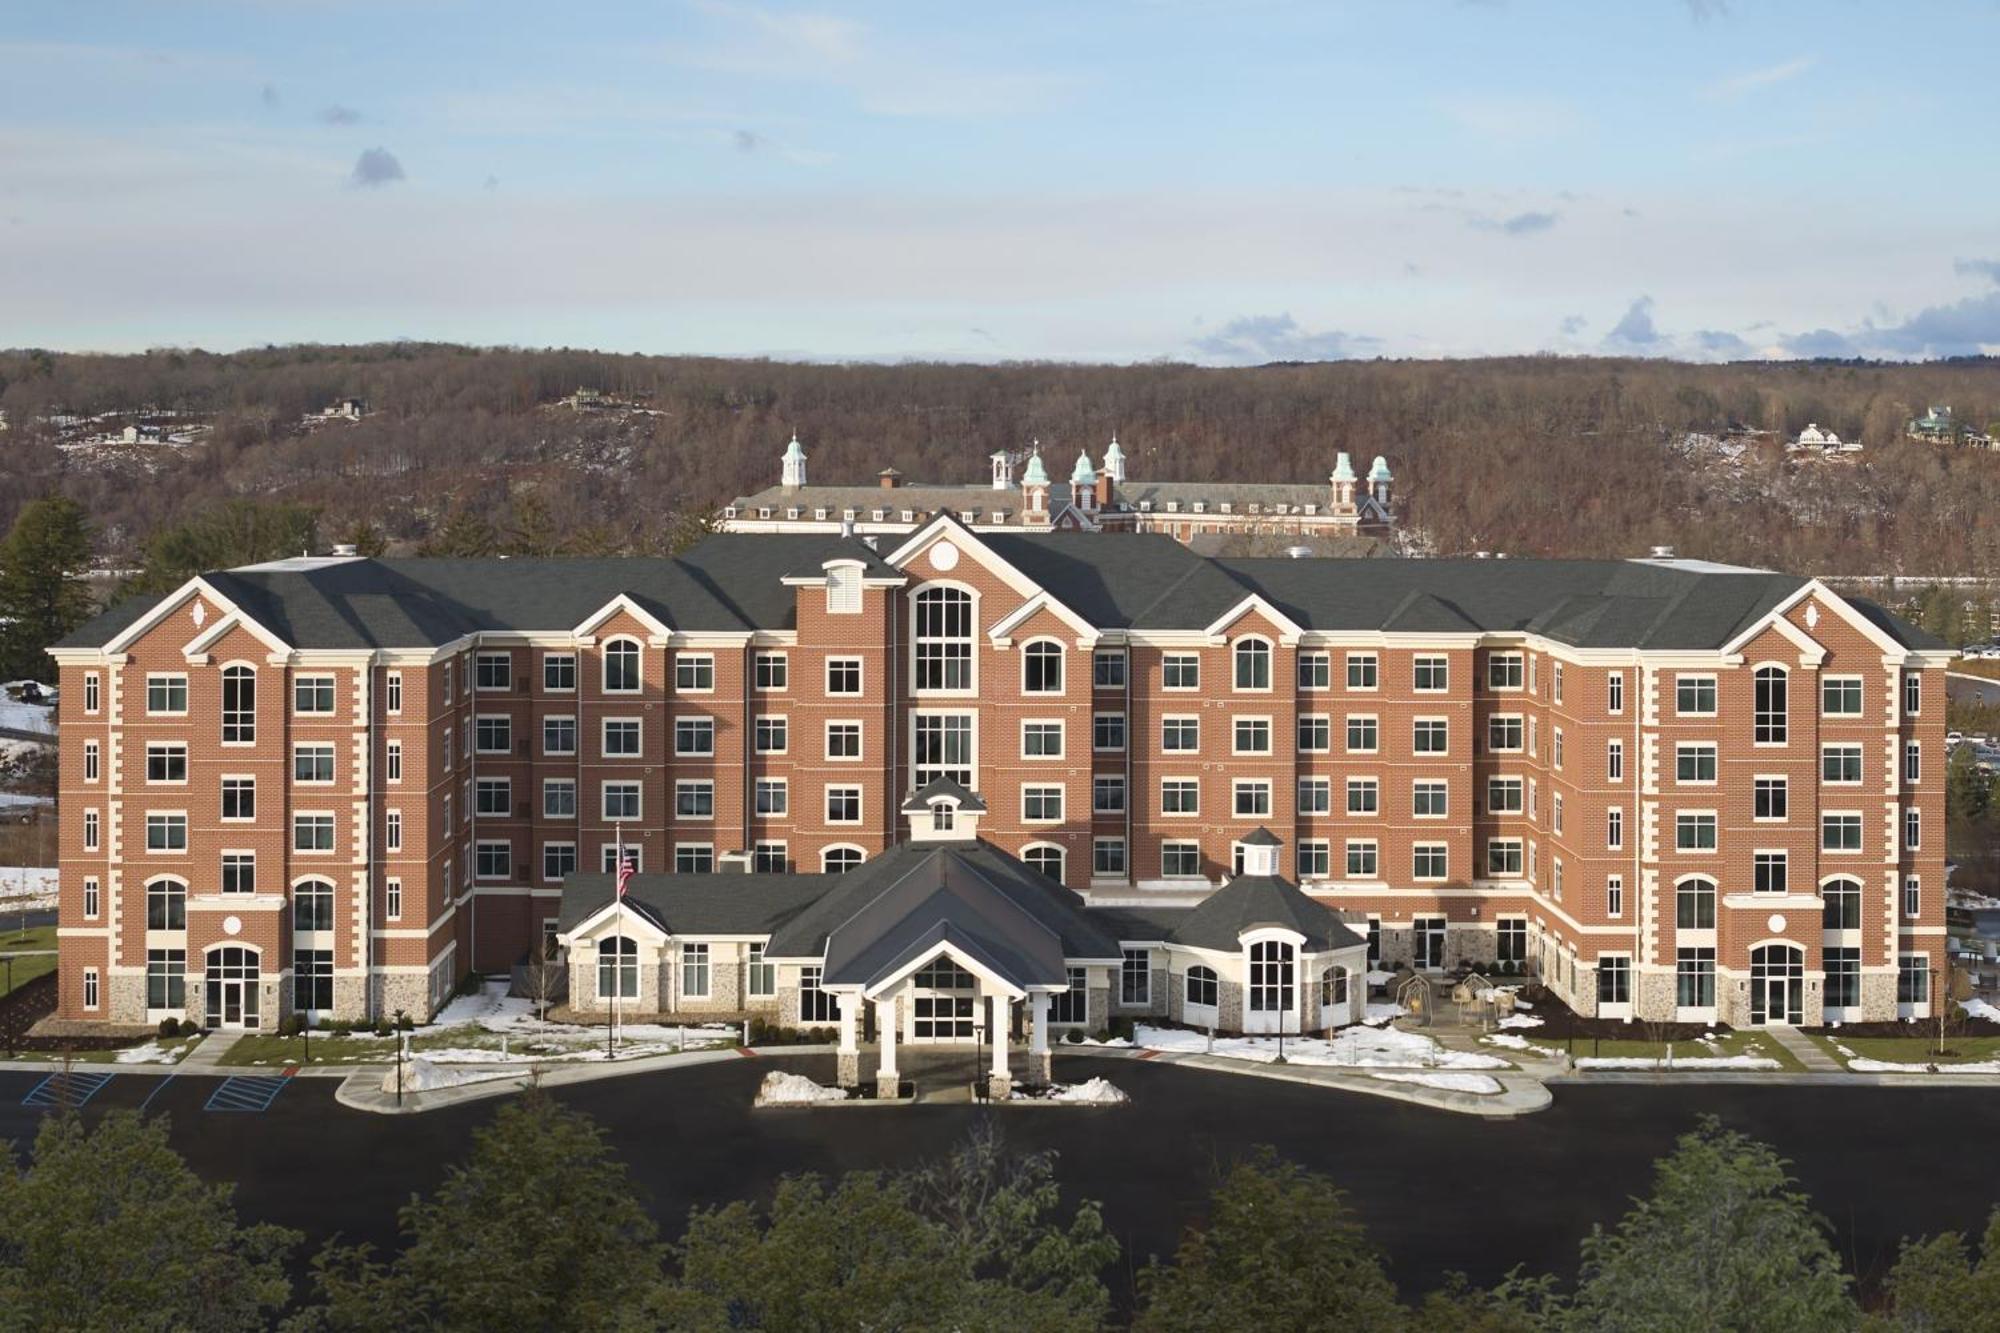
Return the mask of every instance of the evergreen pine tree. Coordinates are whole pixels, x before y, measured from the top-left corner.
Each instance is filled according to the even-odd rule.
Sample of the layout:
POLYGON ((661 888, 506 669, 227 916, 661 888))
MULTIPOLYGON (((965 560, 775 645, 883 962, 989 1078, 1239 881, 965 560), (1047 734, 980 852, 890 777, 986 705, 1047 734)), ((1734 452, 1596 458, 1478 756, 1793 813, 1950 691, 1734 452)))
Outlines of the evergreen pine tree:
POLYGON ((92 532, 82 507, 66 497, 54 496, 25 505, 0 549, 0 677, 52 679, 52 667, 44 650, 92 615, 93 601, 84 579, 92 557, 92 532))

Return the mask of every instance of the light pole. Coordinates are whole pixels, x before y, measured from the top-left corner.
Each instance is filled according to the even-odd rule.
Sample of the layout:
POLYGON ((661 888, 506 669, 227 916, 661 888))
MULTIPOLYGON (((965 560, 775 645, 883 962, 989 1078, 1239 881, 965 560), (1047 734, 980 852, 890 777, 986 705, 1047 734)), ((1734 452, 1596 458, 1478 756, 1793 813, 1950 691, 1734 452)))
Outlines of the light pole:
POLYGON ((396 1023, 396 1035, 397 1105, 401 1106, 403 1098, 403 1071, 405 1047, 402 1027, 407 1012, 399 1007, 393 1012, 396 1023))

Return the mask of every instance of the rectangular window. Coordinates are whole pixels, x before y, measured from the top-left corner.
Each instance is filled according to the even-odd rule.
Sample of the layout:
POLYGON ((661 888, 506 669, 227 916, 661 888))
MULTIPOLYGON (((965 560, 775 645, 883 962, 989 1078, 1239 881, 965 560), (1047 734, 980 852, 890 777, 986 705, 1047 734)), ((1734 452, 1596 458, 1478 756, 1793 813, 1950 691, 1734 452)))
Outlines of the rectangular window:
POLYGON ((1093 751, 1098 752, 1122 752, 1126 747, 1126 721, 1124 713, 1100 713, 1093 716, 1093 751))
POLYGON ((1023 721, 1022 726, 1022 757, 1027 758, 1062 758, 1064 751, 1064 729, 1061 721, 1023 721))
POLYGON ((1862 713, 1862 680, 1858 677, 1830 677, 1821 678, 1822 716, 1833 717, 1859 717, 1862 713))
POLYGON ((1907 876, 1903 882, 1903 915, 1912 919, 1920 916, 1921 903, 1920 878, 1916 876, 1907 876))
POLYGON ((1753 819, 1769 821, 1782 821, 1788 817, 1788 781, 1782 777, 1758 777, 1754 779, 1753 810, 1753 819))
POLYGON ((1346 877, 1372 879, 1378 876, 1378 849, 1375 840, 1350 840, 1345 844, 1346 877))
POLYGON ((1351 815, 1373 815, 1379 812, 1379 782, 1376 778, 1352 777, 1346 781, 1346 801, 1347 813, 1351 815))
POLYGON ((155 853, 177 853, 186 851, 188 822, 185 813, 167 813, 151 812, 146 815, 147 851, 155 853))
POLYGON ((811 1023, 823 1024, 838 1022, 840 1017, 838 1001, 834 995, 821 989, 822 967, 816 966, 801 967, 799 987, 800 1020, 802 1024, 811 1023))
POLYGON ((1609 917, 1616 918, 1622 916, 1623 906, 1623 883, 1621 875, 1611 875, 1606 878, 1606 912, 1609 917))
POLYGON ((1624 744, 1622 740, 1614 739, 1607 742, 1606 770, 1607 782, 1621 782, 1623 774, 1624 744))
POLYGON ((506 691, 512 688, 511 655, 504 652, 483 652, 476 655, 476 688, 481 691, 506 691))
POLYGON ((1862 848, 1862 816, 1858 813, 1823 813, 1821 817, 1822 834, 1821 839, 1822 850, 1833 852, 1859 852, 1862 848))
POLYGON ((1853 947, 1836 947, 1828 946, 1822 952, 1825 971, 1824 1003, 1826 1007, 1843 1009, 1860 1005, 1860 949, 1853 947))
POLYGON ((1552 688, 1552 701, 1557 704, 1563 703, 1564 665, 1560 662, 1552 662, 1551 680, 1552 688))
POLYGON ((826 757, 830 760, 858 760, 862 758, 862 730, 860 722, 827 722, 826 727, 826 757))
POLYGON ((641 818, 641 784, 637 782, 605 782, 602 786, 602 803, 604 820, 612 821, 635 820, 641 818))
POLYGON ((762 943, 753 942, 748 945, 748 960, 746 980, 746 991, 751 998, 770 998, 775 996, 777 991, 777 969, 775 964, 765 961, 764 955, 766 946, 762 943))
POLYGON ((185 1007, 185 951, 178 949, 159 949, 147 951, 147 1005, 149 1009, 180 1009, 185 1007))
POLYGON ((1490 876, 1518 876, 1522 873, 1523 859, 1523 846, 1521 840, 1516 838, 1500 839, 1488 839, 1486 873, 1490 876))
POLYGON ((752 872, 764 874, 778 874, 789 873, 790 866, 787 844, 783 841, 757 841, 752 848, 752 872))
POLYGON ((1565 736, 1561 727, 1552 727, 1552 748, 1551 755, 1552 767, 1559 772, 1564 767, 1565 749, 1565 736))
POLYGON ((713 718, 680 718, 675 720, 676 754, 686 756, 698 756, 713 755, 715 751, 715 724, 713 718))
POLYGON ((385 741, 385 780, 390 783, 400 783, 403 778, 403 743, 399 740, 385 741))
POLYGON ((1415 843, 1412 848, 1412 874, 1416 880, 1445 880, 1448 876, 1448 854, 1447 843, 1415 843))
POLYGON ((146 778, 148 783, 182 785, 187 781, 187 746, 183 743, 171 743, 151 742, 146 747, 146 778))
POLYGON ((1061 786, 1043 785, 1029 785, 1022 788, 1023 822, 1042 823, 1059 822, 1063 817, 1063 798, 1064 790, 1061 786))
POLYGON ((1448 784, 1444 781, 1418 780, 1413 783, 1413 816, 1417 818, 1445 818, 1448 814, 1448 784))
POLYGON ((1607 712, 1614 715, 1621 714, 1624 710, 1624 677, 1622 672, 1610 672, 1607 678, 1607 712))
POLYGON ((1676 849, 1683 852, 1706 852, 1716 850, 1717 820, 1713 813, 1699 812, 1678 812, 1676 816, 1676 849))
POLYGON ((1201 872, 1199 847, 1197 843, 1190 841, 1167 841, 1162 843, 1162 876, 1183 878, 1199 876, 1201 872))
POLYGON ((1379 749, 1378 719, 1373 715, 1349 715, 1345 721, 1345 746, 1348 753, 1373 753, 1379 749))
POLYGON ((1930 999, 1929 957, 1921 954, 1904 954, 1899 956, 1899 965, 1897 987, 1897 1001, 1899 1005, 1927 1005, 1930 999))
POLYGON ((857 658, 829 658, 826 663, 826 693, 831 696, 849 696, 862 694, 862 661, 857 658))
POLYGON ((301 715, 331 715, 334 711, 335 686, 333 677, 329 675, 296 676, 293 689, 294 703, 294 713, 301 715))
POLYGON ((1598 1000, 1600 1004, 1629 1004, 1631 997, 1631 982, 1630 959, 1623 957, 1600 957, 1597 966, 1598 988, 1598 1000))
POLYGON ((681 986, 683 995, 692 998, 707 998, 710 993, 710 949, 707 943, 682 943, 681 948, 681 986))
POLYGON ((788 780, 784 778, 767 778, 756 778, 754 789, 754 813, 761 818, 782 818, 789 814, 788 780))
POLYGON ((1163 752, 1172 753, 1193 752, 1199 750, 1199 720, 1195 716, 1182 717, 1167 717, 1162 720, 1162 735, 1161 748, 1163 752))
POLYGON ((1125 840, 1121 837, 1101 837, 1093 839, 1093 860, 1092 873, 1096 876, 1123 876, 1126 872, 1125 840))
POLYGON ((504 715, 482 715, 475 719, 475 752, 482 754, 508 754, 512 751, 511 717, 504 715))
POLYGON ((1487 802, 1489 814, 1521 814, 1524 808, 1524 782, 1521 778, 1493 777, 1488 780, 1487 802))
POLYGON ((1906 850, 1919 850, 1921 843, 1921 814, 1917 808, 1907 808, 1904 813, 1904 845, 1906 850))
POLYGON ((99 674, 95 672, 87 673, 84 678, 84 710, 86 714, 98 714, 101 706, 101 686, 99 674))
POLYGON ((1606 846, 1608 850, 1622 850, 1624 825, 1622 808, 1613 807, 1606 810, 1606 846))
POLYGON ((1379 659, 1375 653, 1348 653, 1345 658, 1346 689, 1373 691, 1379 687, 1379 659))
POLYGON ((1921 676, 1915 672, 1905 672, 1903 693, 1904 711, 1907 716, 1917 716, 1921 713, 1922 685, 1921 676))
POLYGON ((1863 753, 1860 744, 1822 745, 1822 782, 1829 784, 1841 785, 1858 784, 1862 779, 1863 753))
POLYGON ((386 673, 384 682, 385 710, 389 715, 398 715, 402 712, 403 694, 403 680, 401 671, 391 671, 386 673))
POLYGON ((1272 731, 1270 719, 1262 717, 1237 717, 1233 722, 1232 753, 1240 755, 1259 755, 1272 753, 1272 731))
POLYGON ((185 674, 149 675, 147 679, 147 711, 149 715, 185 715, 188 705, 188 683, 185 674))
POLYGON ((1239 817, 1268 817, 1271 812, 1271 784, 1269 780, 1257 779, 1252 780, 1238 779, 1233 782, 1233 806, 1235 815, 1239 817))
POLYGON ((384 835, 386 850, 393 853, 402 851, 403 842, 403 818, 400 810, 390 810, 385 813, 385 831, 384 835))
POLYGON ((1716 714, 1717 704, 1716 681, 1714 676, 1677 676, 1676 681, 1676 711, 1678 716, 1712 716, 1716 714))
POLYGON ((1163 688, 1167 690, 1184 691, 1198 690, 1200 682, 1200 658, 1193 654, 1165 654, 1162 660, 1163 688))
POLYGON ((1448 658, 1443 656, 1419 655, 1413 658, 1414 691, 1419 692, 1445 692, 1448 688, 1448 658))
POLYGON ((85 878, 83 895, 85 918, 94 919, 99 916, 101 908, 101 899, 100 880, 94 876, 85 878))
POLYGON ((781 652, 757 652, 753 660, 753 682, 755 690, 768 692, 785 690, 788 686, 788 659, 786 654, 781 652))
POLYGON ((1297 689, 1325 691, 1330 688, 1330 668, 1331 654, 1323 651, 1301 651, 1296 659, 1297 689))
POLYGON ((1093 814, 1119 814, 1124 812, 1126 803, 1126 783, 1123 775, 1098 775, 1093 778, 1093 814))
POLYGON ((246 852, 224 852, 221 857, 221 893, 234 895, 247 895, 256 893, 255 853, 246 852))
POLYGON ((1522 717, 1515 715, 1495 715, 1488 718, 1488 751, 1499 753, 1520 752, 1524 747, 1524 725, 1522 717))
POLYGON ((1706 785, 1715 783, 1717 779, 1717 747, 1710 743, 1681 743, 1676 745, 1676 783, 1706 785))
POLYGON ((1330 843, 1324 839, 1307 839, 1299 842, 1297 853, 1297 873, 1301 879, 1323 879, 1330 876, 1330 843))
POLYGON ((543 657, 543 690, 549 693, 571 693, 576 689, 577 673, 577 659, 574 653, 546 653, 543 657))
POLYGON ((478 817, 495 818, 504 818, 512 814, 511 779, 503 777, 495 778, 481 777, 476 782, 476 813, 478 817))
POLYGON ((1921 747, 1919 742, 1911 741, 1904 745, 1904 781, 1906 785, 1918 785, 1921 778, 1921 747))
POLYGON ((545 756, 567 756, 576 754, 578 729, 576 717, 570 716, 550 716, 544 718, 542 727, 543 751, 545 756))
POLYGON ((293 847, 296 852, 307 853, 331 853, 334 849, 334 815, 330 813, 295 813, 293 819, 293 847))
POLYGON ((1788 893, 1788 852, 1780 851, 1756 851, 1753 856, 1753 891, 1758 893, 1783 894, 1788 893))
MULTIPOLYGON (((1497 922, 1497 960, 1503 962, 1525 962, 1527 957, 1527 921, 1521 918, 1506 918, 1497 922)), ((1376 923, 1371 920, 1371 931, 1376 923)))
POLYGON ((1330 813, 1331 780, 1326 777, 1306 776, 1298 780, 1297 806, 1300 815, 1322 815, 1330 813))
POLYGON ((1524 656, 1517 652, 1498 652, 1489 654, 1487 661, 1487 685, 1489 690, 1520 690, 1523 684, 1524 656))
POLYGON ((479 841, 476 845, 476 878, 490 880, 503 880, 509 877, 511 862, 511 844, 505 841, 479 841))
POLYGON ((331 784, 334 780, 335 746, 329 743, 295 744, 293 759, 294 781, 303 784, 331 784))
POLYGON ((546 882, 561 882, 577 870, 577 852, 575 842, 544 842, 542 849, 542 879, 546 882))
POLYGON ((1097 649, 1093 655, 1093 688, 1100 690, 1122 690, 1126 684, 1126 655, 1123 649, 1097 649))
POLYGON ((1442 755, 1448 752, 1448 722, 1442 719, 1418 719, 1413 722, 1413 751, 1418 754, 1442 755))
POLYGON ((100 780, 100 743, 95 739, 84 742, 84 781, 91 784, 100 780))
POLYGON ((256 731, 255 720, 256 686, 254 673, 249 667, 238 666, 224 669, 222 679, 222 697, 221 742, 227 745, 254 744, 256 731))
POLYGON ((781 715, 763 715, 755 718, 753 728, 755 752, 761 754, 782 754, 788 752, 788 718, 781 715))
POLYGON ((1302 715, 1297 719, 1297 749, 1304 753, 1323 753, 1331 750, 1330 719, 1326 714, 1302 715))
POLYGON ((641 720, 636 719, 608 718, 602 721, 601 752, 605 758, 641 756, 643 750, 641 720))
POLYGON ((1679 1007, 1707 1009, 1715 1007, 1715 951, 1712 947, 1678 948, 1676 955, 1676 1000, 1679 1007))
POLYGON ((1151 968, 1150 951, 1143 949, 1123 949, 1120 971, 1120 1003, 1126 1007, 1150 1005, 1151 968))
POLYGON ((675 687, 678 692, 712 692, 715 686, 715 671, 713 655, 681 653, 677 655, 675 665, 675 687))
POLYGON ((675 788, 676 793, 675 814, 676 819, 711 819, 714 815, 714 783, 710 780, 684 780, 676 781, 675 788))

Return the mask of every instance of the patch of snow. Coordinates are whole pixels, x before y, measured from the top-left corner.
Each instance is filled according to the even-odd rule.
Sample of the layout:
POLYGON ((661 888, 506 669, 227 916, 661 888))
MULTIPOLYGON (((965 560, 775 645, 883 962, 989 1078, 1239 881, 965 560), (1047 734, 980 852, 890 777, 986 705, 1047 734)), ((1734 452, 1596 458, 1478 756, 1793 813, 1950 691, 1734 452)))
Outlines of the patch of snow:
POLYGON ((1500 1093, 1503 1089, 1499 1081, 1487 1075, 1462 1073, 1378 1072, 1368 1076, 1380 1080, 1416 1084, 1434 1089, 1492 1095, 1500 1093))
POLYGON ((1746 1055, 1676 1057, 1670 1062, 1658 1059, 1634 1057, 1578 1057, 1575 1062, 1578 1068, 1612 1070, 1669 1070, 1680 1069, 1699 1070, 1708 1069, 1775 1070, 1783 1068, 1777 1059, 1746 1055))
POLYGON ((1545 1058, 1562 1058, 1564 1054, 1562 1050, 1532 1043, 1525 1038, 1515 1034, 1502 1032, 1490 1035, 1481 1039, 1485 1043, 1545 1058))
POLYGON ((1502 1029, 1518 1028, 1525 1029, 1541 1026, 1545 1023, 1541 1018, 1524 1014, 1510 1014, 1498 1020, 1496 1026, 1502 1029))
POLYGON ((1121 1037, 1116 1037, 1100 1040, 1084 1036, 1077 1044, 1090 1046, 1126 1048, 1132 1047, 1134 1043, 1129 1039, 1121 1037))
POLYGON ((2000 1008, 1983 999, 1975 997, 1963 1002, 1963 1008, 1968 1017, 1977 1019, 1982 1018, 1994 1021, 2000 1021, 2000 1008))
MULTIPOLYGON (((1508 1067, 1501 1057, 1445 1049, 1428 1037, 1391 1028, 1352 1026, 1338 1030, 1331 1038, 1305 1036, 1284 1038, 1282 1053, 1287 1062, 1325 1067, 1479 1069, 1508 1067)), ((1281 1053, 1277 1037, 1217 1037, 1212 1042, 1201 1032, 1140 1026, 1136 1030, 1137 1044, 1148 1049, 1209 1054, 1264 1063, 1275 1062, 1281 1053)))
MULTIPOLYGON (((424 1051, 429 1058, 446 1061, 531 1062, 554 1060, 585 1061, 606 1059, 605 1034, 602 1028, 536 1019, 534 1000, 508 995, 506 981, 487 981, 477 993, 453 998, 431 1023, 416 1027, 415 1035, 447 1033, 455 1029, 480 1031, 507 1037, 508 1051, 472 1048, 424 1051)), ((678 1026, 654 1023, 620 1022, 616 1059, 629 1059, 733 1044, 741 1035, 740 1027, 723 1023, 678 1026)))
POLYGON ((1102 1077, 1096 1077, 1079 1084, 1069 1085, 1056 1084, 1050 1086, 1045 1099, 1062 1102, 1098 1105, 1124 1104, 1130 1100, 1127 1094, 1102 1077))
MULTIPOLYGON (((403 1063, 400 1088, 405 1092, 420 1092, 458 1086, 500 1078, 516 1076, 516 1071, 505 1069, 481 1069, 448 1067, 434 1062, 425 1055, 417 1055, 403 1063)), ((386 1093, 395 1093, 399 1087, 397 1071, 392 1067, 383 1076, 381 1090, 386 1093)))
POLYGON ((164 1047, 156 1040, 138 1046, 118 1051, 113 1058, 116 1064, 174 1064, 181 1060, 191 1048, 191 1044, 177 1044, 171 1048, 164 1047))
POLYGON ((1369 970, 1366 974, 1366 983, 1371 986, 1378 985, 1385 985, 1395 980, 1397 974, 1379 970, 1369 970))
POLYGON ((57 906, 59 871, 54 867, 0 867, 0 911, 40 910, 57 906))
POLYGON ((54 737, 56 733, 54 709, 40 704, 23 702, 0 694, 0 729, 54 737))
POLYGON ((1400 1004, 1392 1003, 1367 1003, 1365 1010, 1364 1023, 1371 1025, 1385 1024, 1409 1012, 1400 1004))
POLYGON ((807 1105, 848 1100, 848 1092, 845 1088, 823 1086, 802 1075, 783 1071, 771 1071, 759 1087, 754 1106, 807 1105))
POLYGON ((1842 1047, 1842 1054, 1849 1057, 1848 1068, 1853 1072, 1882 1073, 2000 1074, 2000 1060, 1991 1060, 1933 1065, 1921 1062, 1904 1062, 1886 1061, 1863 1057, 1855 1057, 1842 1047))

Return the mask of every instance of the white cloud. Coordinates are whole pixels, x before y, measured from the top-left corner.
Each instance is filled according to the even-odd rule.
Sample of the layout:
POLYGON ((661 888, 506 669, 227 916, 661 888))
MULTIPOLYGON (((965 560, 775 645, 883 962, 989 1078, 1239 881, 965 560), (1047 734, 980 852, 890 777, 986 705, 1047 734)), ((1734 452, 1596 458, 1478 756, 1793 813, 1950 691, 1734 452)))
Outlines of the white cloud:
POLYGON ((1743 99, 1751 94, 1789 81, 1809 71, 1817 62, 1817 56, 1804 55, 1769 66, 1740 72, 1711 82, 1702 89, 1702 95, 1709 100, 1731 102, 1743 99))

